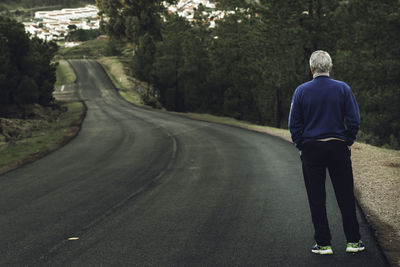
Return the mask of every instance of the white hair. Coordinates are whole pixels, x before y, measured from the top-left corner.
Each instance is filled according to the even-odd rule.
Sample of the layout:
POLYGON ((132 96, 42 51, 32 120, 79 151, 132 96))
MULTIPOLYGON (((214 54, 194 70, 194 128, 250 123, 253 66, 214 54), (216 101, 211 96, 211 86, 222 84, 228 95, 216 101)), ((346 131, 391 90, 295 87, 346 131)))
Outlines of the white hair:
POLYGON ((310 66, 316 73, 328 73, 332 65, 332 61, 330 56, 327 52, 320 50, 316 50, 318 51, 313 52, 309 60, 310 66))

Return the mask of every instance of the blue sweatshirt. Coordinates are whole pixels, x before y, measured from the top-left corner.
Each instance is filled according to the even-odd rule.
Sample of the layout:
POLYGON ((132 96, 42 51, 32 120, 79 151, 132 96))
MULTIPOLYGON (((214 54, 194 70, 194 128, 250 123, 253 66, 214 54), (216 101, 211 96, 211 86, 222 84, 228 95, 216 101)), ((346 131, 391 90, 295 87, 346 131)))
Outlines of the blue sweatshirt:
POLYGON ((289 129, 291 133, 292 139, 298 149, 301 150, 304 142, 332 137, 344 140, 348 145, 352 145, 356 137, 360 123, 360 118, 358 106, 354 96, 350 88, 346 83, 332 79, 327 76, 319 76, 310 81, 305 83, 296 88, 293 96, 289 118, 289 129))

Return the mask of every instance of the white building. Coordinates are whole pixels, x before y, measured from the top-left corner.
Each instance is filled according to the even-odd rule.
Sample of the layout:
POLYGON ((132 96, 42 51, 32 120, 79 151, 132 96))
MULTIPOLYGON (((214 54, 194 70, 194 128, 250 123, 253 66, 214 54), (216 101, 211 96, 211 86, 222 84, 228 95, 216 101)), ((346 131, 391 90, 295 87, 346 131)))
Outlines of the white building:
POLYGON ((34 36, 40 33, 41 31, 41 30, 36 23, 28 22, 24 22, 26 23, 23 23, 25 27, 26 32, 30 33, 33 37, 34 36))
POLYGON ((50 41, 51 40, 61 40, 68 34, 69 30, 68 25, 75 25, 79 29, 87 30, 100 28, 100 20, 98 16, 99 11, 95 5, 88 5, 81 8, 68 8, 59 10, 47 11, 41 11, 35 12, 35 21, 37 22, 24 23, 26 31, 37 37, 50 41), (40 23, 42 27, 39 27, 40 23))
POLYGON ((87 18, 91 18, 96 17, 99 11, 96 6, 91 5, 87 5, 87 6, 82 8, 54 10, 52 11, 39 11, 35 13, 35 19, 56 18, 61 21, 72 20, 87 18))
POLYGON ((212 3, 208 0, 181 0, 175 5, 166 5, 168 9, 169 13, 175 13, 185 18, 190 21, 193 21, 194 17, 195 10, 200 4, 204 6, 206 8, 210 10, 204 14, 204 16, 208 14, 210 22, 210 27, 215 27, 215 21, 224 17, 225 13, 222 11, 215 10, 216 7, 214 3, 212 3))
MULTIPOLYGON (((40 38, 48 40, 62 40, 69 32, 68 25, 74 25, 79 29, 87 30, 100 28, 100 19, 98 15, 99 9, 93 5, 88 5, 81 8, 67 8, 59 10, 47 11, 39 11, 35 13, 35 23, 24 23, 26 31, 32 34, 32 36, 37 36, 40 38), (42 24, 40 29, 39 24, 42 24)), ((225 11, 220 11, 215 9, 215 5, 208 0, 181 0, 175 5, 169 5, 165 4, 170 13, 176 13, 190 21, 194 20, 195 9, 201 4, 209 10, 205 15, 209 16, 210 27, 215 27, 216 20, 221 19, 225 16, 225 11)))

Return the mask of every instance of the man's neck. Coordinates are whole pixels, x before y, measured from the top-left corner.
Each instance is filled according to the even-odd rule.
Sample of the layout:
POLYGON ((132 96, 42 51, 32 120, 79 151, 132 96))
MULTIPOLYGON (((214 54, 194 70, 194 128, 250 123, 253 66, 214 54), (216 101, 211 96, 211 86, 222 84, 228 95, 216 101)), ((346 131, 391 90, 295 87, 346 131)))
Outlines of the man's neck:
POLYGON ((314 78, 321 76, 328 76, 329 78, 329 72, 319 73, 315 72, 313 75, 313 79, 314 78))

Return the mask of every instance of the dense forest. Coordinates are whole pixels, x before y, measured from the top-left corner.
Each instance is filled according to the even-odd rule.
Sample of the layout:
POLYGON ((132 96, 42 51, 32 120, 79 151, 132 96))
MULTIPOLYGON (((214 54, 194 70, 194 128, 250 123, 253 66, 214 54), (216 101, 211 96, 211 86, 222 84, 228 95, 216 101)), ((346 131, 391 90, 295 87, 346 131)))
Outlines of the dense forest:
POLYGON ((56 72, 56 66, 52 61, 55 54, 58 48, 55 43, 43 41, 35 37, 30 38, 26 32, 23 25, 13 20, 6 18, 0 16, 0 115, 8 115, 4 113, 8 106, 24 106, 25 104, 38 103, 42 105, 47 105, 51 103, 53 99, 52 93, 56 79, 55 70, 56 72))
POLYGON ((220 10, 233 11, 218 21, 216 28, 210 28, 207 11, 201 6, 197 9, 194 22, 190 22, 180 17, 166 13, 161 1, 127 0, 96 0, 101 14, 109 18, 107 23, 103 21, 103 28, 114 41, 136 44, 136 52, 131 65, 135 76, 151 84, 154 89, 147 98, 156 97, 168 110, 207 112, 262 124, 285 128, 293 92, 298 85, 311 79, 308 63, 309 57, 314 50, 320 49, 328 51, 332 57, 334 66, 331 75, 334 79, 342 80, 350 85, 358 101, 362 117, 362 123, 359 139, 377 145, 384 145, 399 149, 400 135, 400 37, 400 0, 351 0, 345 1, 333 0, 261 0, 257 1, 223 0, 215 1, 220 10))

